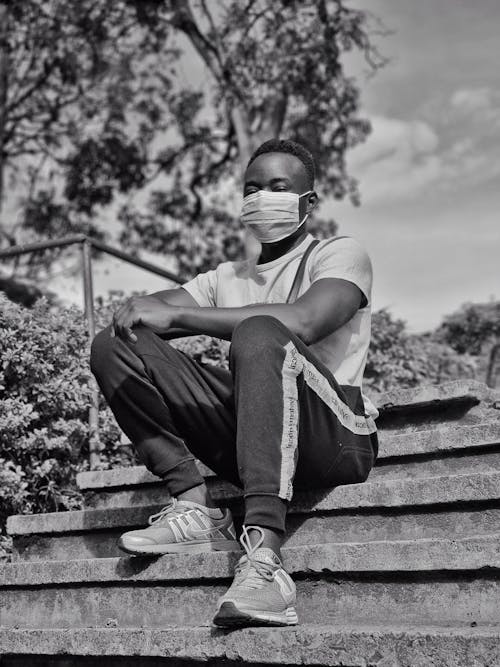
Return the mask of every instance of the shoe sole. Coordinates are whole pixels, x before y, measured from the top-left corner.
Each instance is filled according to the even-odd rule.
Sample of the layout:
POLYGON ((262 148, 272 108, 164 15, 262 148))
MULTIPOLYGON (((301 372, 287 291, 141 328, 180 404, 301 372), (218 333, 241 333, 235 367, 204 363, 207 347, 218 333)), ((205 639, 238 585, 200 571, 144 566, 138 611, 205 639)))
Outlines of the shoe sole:
POLYGON ((241 546, 237 541, 223 540, 204 542, 190 542, 170 544, 134 546, 129 546, 120 539, 118 542, 118 548, 130 555, 156 555, 182 553, 204 553, 220 551, 241 551, 241 546))
POLYGON ((241 611, 231 602, 223 602, 213 621, 216 626, 227 627, 254 626, 268 625, 269 626, 286 626, 298 624, 298 617, 294 606, 289 607, 283 612, 265 612, 254 610, 249 610, 241 611))

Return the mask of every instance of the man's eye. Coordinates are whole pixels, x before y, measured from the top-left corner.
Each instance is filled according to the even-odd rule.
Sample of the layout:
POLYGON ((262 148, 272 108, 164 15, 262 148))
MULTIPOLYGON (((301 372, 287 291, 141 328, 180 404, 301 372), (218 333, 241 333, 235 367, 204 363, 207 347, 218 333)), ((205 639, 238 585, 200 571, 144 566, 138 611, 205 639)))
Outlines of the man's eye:
POLYGON ((250 189, 245 189, 244 194, 244 196, 249 196, 247 195, 253 194, 258 191, 256 188, 248 188, 250 189))
POLYGON ((289 189, 284 186, 278 186, 273 188, 273 191, 280 192, 284 192, 289 191, 287 190, 289 189))

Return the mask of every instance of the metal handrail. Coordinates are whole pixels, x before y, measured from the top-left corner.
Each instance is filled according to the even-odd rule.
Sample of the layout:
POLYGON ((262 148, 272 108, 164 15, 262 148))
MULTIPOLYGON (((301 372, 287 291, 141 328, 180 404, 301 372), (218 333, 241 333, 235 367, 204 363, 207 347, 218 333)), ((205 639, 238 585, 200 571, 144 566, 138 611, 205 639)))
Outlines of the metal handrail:
MULTIPOLYGON (((51 240, 29 243, 11 247, 0 251, 0 258, 10 258, 52 248, 59 248, 77 244, 81 246, 81 256, 83 279, 84 305, 84 311, 89 339, 93 339, 95 335, 94 299, 93 290, 92 261, 91 252, 92 248, 113 256, 152 273, 158 275, 178 284, 182 284, 182 279, 170 272, 149 262, 147 262, 83 234, 51 240)), ((88 419, 89 425, 89 457, 90 469, 96 468, 100 462, 100 450, 98 434, 98 388, 96 382, 92 378, 91 383, 91 402, 88 419)))

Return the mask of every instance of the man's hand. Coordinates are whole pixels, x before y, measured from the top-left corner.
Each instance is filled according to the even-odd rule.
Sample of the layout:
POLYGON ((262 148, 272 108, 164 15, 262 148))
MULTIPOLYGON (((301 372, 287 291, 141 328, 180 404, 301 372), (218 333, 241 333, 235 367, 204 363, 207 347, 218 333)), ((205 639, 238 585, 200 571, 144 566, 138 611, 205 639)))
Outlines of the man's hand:
POLYGON ((135 343, 138 339, 132 330, 134 326, 141 324, 151 329, 156 333, 165 333, 172 325, 173 316, 176 307, 168 304, 163 300, 153 295, 146 296, 135 296, 128 299, 125 304, 118 309, 113 316, 111 336, 118 336, 125 340, 135 343))

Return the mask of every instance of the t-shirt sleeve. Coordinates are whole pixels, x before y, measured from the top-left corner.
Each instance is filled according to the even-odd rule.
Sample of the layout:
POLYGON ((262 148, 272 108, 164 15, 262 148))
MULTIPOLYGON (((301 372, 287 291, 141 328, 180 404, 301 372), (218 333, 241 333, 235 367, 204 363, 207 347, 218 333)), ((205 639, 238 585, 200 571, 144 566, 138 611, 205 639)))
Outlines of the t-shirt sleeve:
POLYGON ((320 244, 311 258, 310 277, 312 283, 323 278, 338 278, 354 283, 364 295, 367 303, 370 303, 373 276, 370 258, 362 245, 353 238, 347 237, 340 239, 330 239, 320 244))
POLYGON ((193 279, 182 285, 182 288, 186 290, 195 300, 199 306, 206 307, 216 307, 216 301, 217 275, 217 270, 211 270, 207 272, 199 274, 193 279))

